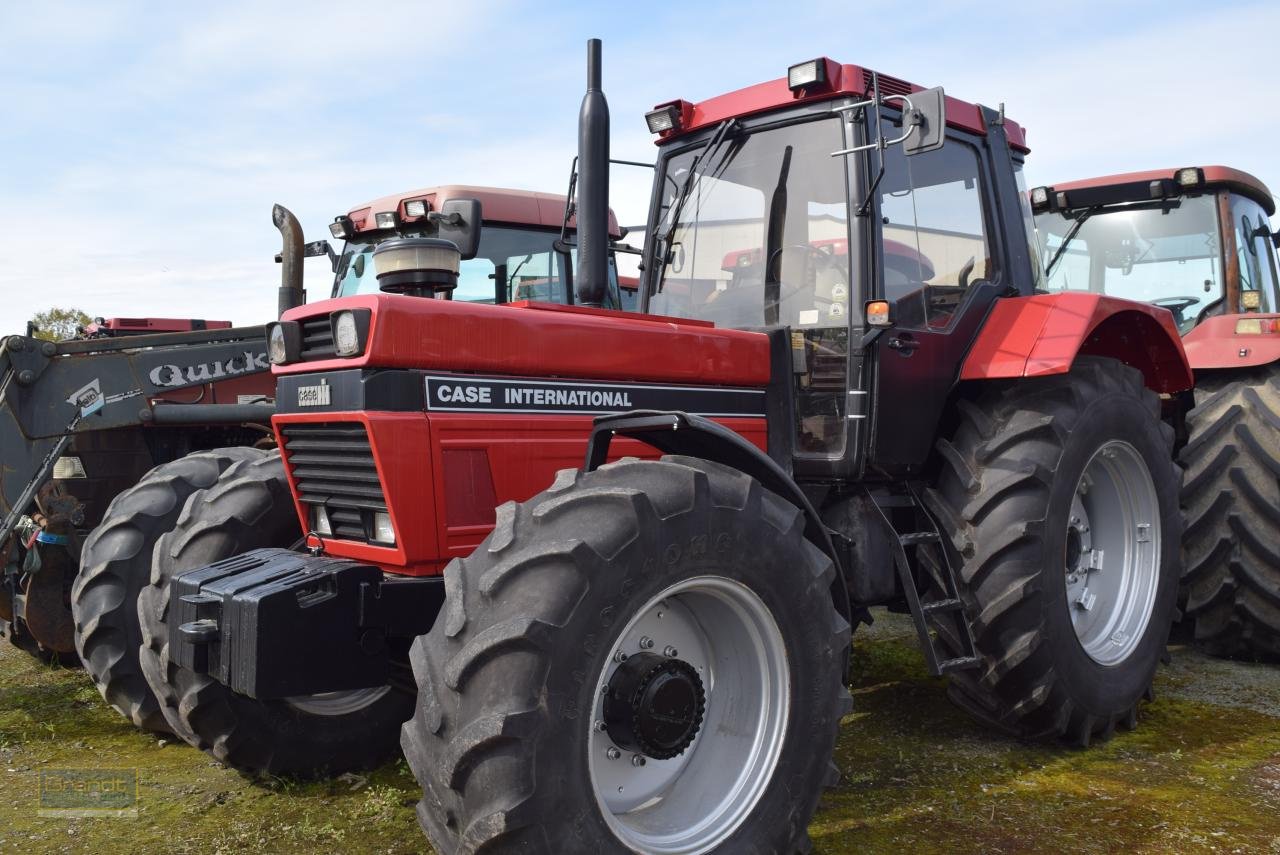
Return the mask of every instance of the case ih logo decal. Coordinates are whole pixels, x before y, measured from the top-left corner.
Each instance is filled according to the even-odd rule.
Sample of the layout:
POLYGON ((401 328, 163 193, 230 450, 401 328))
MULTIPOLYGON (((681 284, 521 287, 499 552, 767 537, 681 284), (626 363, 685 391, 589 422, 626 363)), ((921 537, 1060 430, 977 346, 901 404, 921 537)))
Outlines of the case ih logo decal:
POLYGON ((426 381, 427 409, 431 411, 515 413, 607 414, 639 409, 678 410, 706 416, 764 416, 765 396, 763 390, 728 388, 515 380, 444 376, 427 376, 426 381))
POLYGON ((149 372, 148 378, 156 387, 179 387, 211 382, 228 377, 267 371, 270 367, 266 352, 255 353, 250 351, 246 351, 226 360, 187 366, 172 364, 162 364, 155 367, 149 372))

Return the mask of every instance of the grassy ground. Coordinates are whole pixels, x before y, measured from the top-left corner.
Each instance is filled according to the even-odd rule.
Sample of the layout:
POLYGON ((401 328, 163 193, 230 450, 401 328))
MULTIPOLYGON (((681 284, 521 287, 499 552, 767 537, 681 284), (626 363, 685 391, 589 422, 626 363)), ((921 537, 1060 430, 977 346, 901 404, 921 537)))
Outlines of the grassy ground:
MULTIPOLYGON (((826 796, 810 830, 820 853, 1011 852, 1280 852, 1280 668, 1218 662, 1175 647, 1173 665, 1162 670, 1155 702, 1146 706, 1139 729, 1086 752, 1024 744, 991 735, 947 704, 943 682, 926 677, 907 623, 883 615, 871 631, 859 633, 854 713, 846 719, 837 751, 847 778, 826 796)), ((369 774, 307 785, 284 779, 253 783, 187 747, 140 734, 105 706, 82 672, 48 668, 5 645, 0 647, 0 852, 309 852, 337 850, 398 853, 426 850, 412 815, 417 789, 402 761, 369 774), (136 818, 41 818, 37 813, 39 771, 62 768, 136 768, 141 788, 136 818)))

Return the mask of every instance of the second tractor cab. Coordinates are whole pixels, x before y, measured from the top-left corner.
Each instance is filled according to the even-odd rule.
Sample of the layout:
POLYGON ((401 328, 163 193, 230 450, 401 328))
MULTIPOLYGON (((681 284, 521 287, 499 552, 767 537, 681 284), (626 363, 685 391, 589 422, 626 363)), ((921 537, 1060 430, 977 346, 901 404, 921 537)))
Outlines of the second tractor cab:
POLYGON ((1196 380, 1194 406, 1187 415, 1181 458, 1186 470, 1183 500, 1187 516, 1184 547, 1186 613, 1202 646, 1221 655, 1280 657, 1280 507, 1280 307, 1276 254, 1280 238, 1268 225, 1277 208, 1269 189, 1253 175, 1221 165, 1108 176, 1033 189, 1031 196, 1048 271, 1045 287, 1052 293, 1076 291, 1114 295, 1152 303, 1172 311, 1196 380))
MULTIPOLYGON (((473 202, 478 204, 484 224, 470 234, 477 244, 462 255, 456 288, 446 293, 446 298, 465 302, 503 304, 522 301, 537 301, 567 304, 574 303, 573 269, 576 263, 576 249, 560 244, 566 201, 564 195, 465 185, 449 185, 406 192, 373 201, 336 218, 330 227, 333 236, 346 242, 335 260, 334 298, 380 292, 374 250, 387 240, 438 235, 440 223, 461 214, 473 202)), ((634 293, 620 291, 616 269, 610 255, 608 285, 603 306, 610 308, 634 308, 634 293)), ((615 240, 623 237, 613 212, 609 213, 609 236, 615 240)))
POLYGON ((1168 311, 1100 294, 1046 294, 1021 176, 1025 135, 1004 113, 827 58, 797 64, 783 77, 696 104, 672 100, 647 115, 660 143, 638 292, 645 315, 595 309, 608 286, 608 126, 598 42, 591 42, 579 130, 577 298, 582 305, 481 305, 404 295, 457 289, 459 257, 436 241, 401 246, 375 292, 295 308, 272 329, 273 340, 298 341, 310 324, 332 324, 343 352, 315 360, 288 348, 276 365, 282 466, 230 470, 157 545, 153 595, 138 602, 153 658, 146 676, 179 714, 191 741, 238 767, 280 774, 376 764, 399 744, 425 793, 417 815, 437 852, 807 852, 807 826, 823 786, 838 777, 830 755, 850 698, 845 682, 851 630, 877 604, 911 612, 931 673, 949 675, 952 697, 979 718, 1011 733, 1088 743, 1135 724, 1165 645, 1176 601, 1180 531, 1172 428, 1161 421, 1160 395, 1181 395, 1193 382, 1168 311))

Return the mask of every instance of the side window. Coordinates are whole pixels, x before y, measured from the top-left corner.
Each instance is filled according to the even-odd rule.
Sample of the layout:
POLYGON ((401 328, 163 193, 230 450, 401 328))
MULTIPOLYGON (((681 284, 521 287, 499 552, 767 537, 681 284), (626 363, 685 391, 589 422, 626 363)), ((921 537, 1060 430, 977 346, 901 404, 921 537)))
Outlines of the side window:
POLYGON ((1242 309, 1245 292, 1256 292, 1256 308, 1249 311, 1274 312, 1276 284, 1269 225, 1265 214, 1256 202, 1233 194, 1231 208, 1235 231, 1237 259, 1239 263, 1239 286, 1242 296, 1242 309))
POLYGON ((458 284, 452 295, 452 299, 458 301, 493 303, 495 299, 494 265, 489 259, 478 257, 460 262, 458 284))
POLYGON ((885 298, 894 301, 898 325, 911 328, 944 328, 949 326, 969 286, 981 279, 994 279, 997 273, 986 222, 978 155, 975 148, 951 138, 942 149, 907 158, 896 145, 885 151, 886 172, 879 187, 885 298))

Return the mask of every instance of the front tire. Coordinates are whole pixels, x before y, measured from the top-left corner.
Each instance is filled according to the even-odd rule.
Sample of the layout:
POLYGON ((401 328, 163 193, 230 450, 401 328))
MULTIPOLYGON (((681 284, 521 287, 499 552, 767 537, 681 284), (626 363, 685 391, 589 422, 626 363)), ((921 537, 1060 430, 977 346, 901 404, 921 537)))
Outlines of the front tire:
POLYGON ((163 536, 156 545, 150 585, 137 600, 144 641, 139 653, 145 677, 159 699, 167 721, 177 735, 224 763, 249 773, 312 775, 373 767, 396 753, 399 727, 412 712, 412 696, 391 686, 279 700, 258 700, 237 693, 210 677, 173 664, 167 656, 169 585, 176 574, 258 548, 291 546, 301 534, 279 452, 255 452, 256 457, 230 467, 212 488, 193 494, 174 529, 163 536))
POLYGON ((1280 526, 1280 368, 1274 365, 1248 376, 1234 371, 1200 378, 1196 392, 1198 404, 1188 415, 1189 440, 1180 457, 1188 472, 1182 495, 1188 523, 1184 538, 1186 618, 1194 624, 1195 641, 1213 655, 1280 659, 1280 526))
POLYGON ((521 506, 510 502, 498 508, 496 529, 474 554, 445 568, 447 603, 431 632, 415 641, 410 656, 420 691, 414 718, 403 727, 402 747, 424 793, 417 814, 434 847, 442 853, 736 852, 782 854, 808 850, 807 826, 823 785, 832 781, 831 753, 840 719, 851 703, 840 678, 851 631, 830 597, 833 563, 805 537, 801 512, 739 471, 691 458, 668 457, 660 461, 625 460, 587 474, 565 469, 550 489, 521 506))
POLYGON ((114 497, 101 521, 82 546, 80 568, 72 587, 71 604, 75 627, 76 650, 102 696, 116 711, 147 732, 173 733, 141 671, 137 653, 142 642, 136 599, 149 580, 154 546, 159 537, 173 527, 187 499, 195 492, 212 486, 232 463, 258 455, 250 449, 230 448, 195 453, 152 469, 138 483, 114 497))
POLYGON ((1068 374, 1016 381, 959 405, 959 428, 938 446, 945 466, 927 501, 947 532, 953 565, 960 568, 959 589, 981 662, 980 668, 951 675, 950 698, 977 718, 1021 737, 1066 738, 1079 746, 1136 724, 1138 703, 1149 694, 1156 669, 1165 649, 1177 598, 1181 520, 1177 499, 1181 473, 1172 459, 1173 429, 1161 422, 1158 397, 1144 387, 1140 372, 1111 359, 1081 356, 1068 374))

